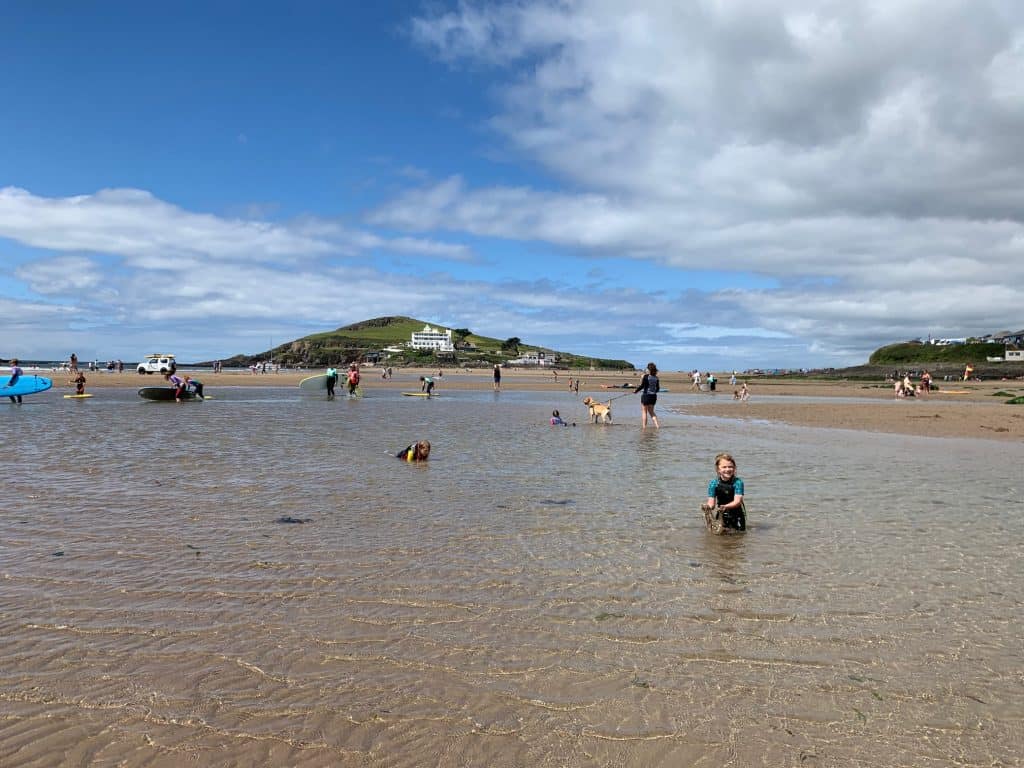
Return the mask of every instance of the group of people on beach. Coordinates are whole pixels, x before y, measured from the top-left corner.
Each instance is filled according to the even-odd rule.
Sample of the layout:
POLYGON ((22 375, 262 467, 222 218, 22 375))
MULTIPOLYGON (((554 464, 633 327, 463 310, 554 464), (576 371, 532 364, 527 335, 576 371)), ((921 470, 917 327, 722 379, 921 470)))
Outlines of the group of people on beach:
POLYGON ((905 372, 901 378, 898 372, 894 372, 893 378, 894 384, 894 398, 899 399, 910 397, 924 397, 928 395, 931 390, 932 376, 926 369, 921 375, 919 383, 916 386, 911 379, 910 372, 905 372))
MULTIPOLYGON (((346 374, 346 383, 349 397, 357 397, 360 393, 359 387, 361 379, 359 368, 356 363, 351 363, 346 374)), ((330 366, 326 370, 326 386, 328 399, 335 399, 335 388, 337 384, 339 376, 337 368, 330 366)))

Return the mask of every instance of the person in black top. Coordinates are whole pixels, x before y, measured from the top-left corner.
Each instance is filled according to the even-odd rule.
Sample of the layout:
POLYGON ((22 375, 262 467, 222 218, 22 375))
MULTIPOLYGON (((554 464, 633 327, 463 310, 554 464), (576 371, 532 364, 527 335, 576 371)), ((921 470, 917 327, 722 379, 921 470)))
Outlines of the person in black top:
POLYGON ((642 429, 646 429, 649 417, 656 428, 661 429, 654 411, 655 404, 660 387, 656 365, 649 361, 639 386, 633 392, 641 392, 642 422, 642 429))

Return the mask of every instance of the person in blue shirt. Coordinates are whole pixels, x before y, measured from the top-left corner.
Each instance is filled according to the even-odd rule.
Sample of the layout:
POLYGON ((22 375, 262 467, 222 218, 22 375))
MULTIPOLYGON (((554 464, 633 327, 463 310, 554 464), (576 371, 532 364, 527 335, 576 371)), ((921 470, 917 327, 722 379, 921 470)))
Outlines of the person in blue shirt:
POLYGON ((736 476, 736 462, 729 453, 720 453, 715 458, 716 477, 709 483, 707 500, 702 507, 708 528, 716 532, 721 532, 725 529, 729 528, 739 531, 745 531, 746 524, 743 500, 744 494, 744 484, 742 479, 736 476))

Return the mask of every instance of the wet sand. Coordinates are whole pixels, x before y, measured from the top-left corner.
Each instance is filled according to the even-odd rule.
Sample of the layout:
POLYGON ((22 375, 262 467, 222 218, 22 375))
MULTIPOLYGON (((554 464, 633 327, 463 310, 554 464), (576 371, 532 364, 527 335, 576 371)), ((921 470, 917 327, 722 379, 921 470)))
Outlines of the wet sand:
MULTIPOLYGON (((686 391, 682 377, 666 376, 662 430, 640 431, 638 398, 599 387, 631 377, 589 375, 580 390, 617 396, 615 424, 549 427, 550 408, 585 412, 564 379, 506 372, 501 396, 492 394, 489 373, 443 375, 438 399, 402 398, 397 392, 418 387, 416 371, 398 372, 386 386, 365 377, 366 398, 327 400, 297 391, 298 374, 201 376, 216 398, 205 406, 143 402, 133 388, 160 378, 91 376, 108 384, 83 402, 44 392, 28 406, 0 408, 18 449, 2 466, 5 498, 0 521, 0 766, 232 767, 462 766, 564 768, 675 766, 1011 766, 1023 755, 1020 630, 1024 507, 1020 471, 1024 443, 799 428, 782 423, 673 414, 668 406, 750 412, 756 405, 848 407, 914 415, 924 403, 891 401, 886 390, 858 385, 754 385, 750 405, 686 391), (719 449, 736 453, 747 487, 750 531, 744 536, 710 536, 697 511, 719 449), (394 451, 420 435, 434 442, 430 463, 396 462, 394 451)), ((940 415, 989 406, 981 389, 940 410, 940 415)))
MULTIPOLYGON (((752 397, 746 402, 734 401, 727 377, 723 377, 715 394, 703 392, 701 402, 670 408, 676 412, 692 416, 788 423, 795 426, 847 429, 928 437, 953 437, 1024 441, 1024 407, 1004 404, 1008 398, 995 393, 1024 394, 1024 381, 938 382, 939 390, 926 397, 895 400, 891 385, 881 382, 800 380, 760 378, 748 380, 752 397)), ((421 374, 434 376, 437 390, 490 390, 493 386, 490 370, 445 371, 439 378, 435 369, 398 369, 391 380, 382 380, 379 368, 364 369, 362 387, 392 390, 419 390, 421 374)), ((253 375, 247 372, 195 373, 210 393, 218 387, 239 387, 296 386, 302 379, 320 372, 307 370, 253 375)), ((568 391, 569 376, 561 371, 556 379, 550 372, 503 370, 502 389, 510 391, 568 391)), ((622 383, 639 384, 640 374, 585 371, 582 376, 581 392, 607 391, 608 398, 631 391, 620 387, 622 383)), ((158 376, 127 373, 88 372, 87 391, 109 387, 159 386, 163 380, 158 376)), ((663 389, 676 394, 695 394, 686 372, 660 372, 663 389)), ((62 374, 42 374, 53 376, 55 387, 70 390, 62 374)))

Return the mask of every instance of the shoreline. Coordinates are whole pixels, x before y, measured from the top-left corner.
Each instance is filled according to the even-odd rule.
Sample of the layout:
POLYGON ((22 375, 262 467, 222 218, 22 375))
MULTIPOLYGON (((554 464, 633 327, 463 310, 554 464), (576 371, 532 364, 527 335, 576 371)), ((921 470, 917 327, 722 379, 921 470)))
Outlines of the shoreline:
MULTIPOLYGON (((847 429, 925 437, 950 437, 1013 441, 1024 441, 1024 407, 1007 406, 1001 392, 1024 396, 1024 383, 1016 380, 996 381, 938 382, 939 390, 925 397, 894 400, 892 386, 883 382, 802 379, 740 378, 749 382, 751 398, 747 403, 734 401, 728 380, 720 381, 717 393, 702 392, 698 403, 663 405, 661 410, 688 416, 779 422, 801 427, 847 429), (824 398, 827 402, 785 402, 787 398, 824 398)), ((492 390, 491 372, 485 369, 450 369, 437 376, 437 369, 405 368, 396 370, 392 379, 382 380, 379 367, 362 370, 363 389, 404 390, 420 388, 419 376, 433 375, 438 390, 492 390)), ((241 369, 218 373, 182 368, 178 373, 194 375, 210 392, 219 387, 293 387, 305 378, 321 373, 320 369, 256 374, 241 369)), ((560 371, 556 379, 552 371, 502 369, 502 390, 567 392, 570 375, 560 371)), ((631 390, 620 385, 637 386, 641 372, 583 371, 580 377, 580 392, 597 393, 599 401, 631 390)), ((86 391, 162 385, 162 376, 87 370, 86 391)), ((673 394, 698 394, 691 389, 688 372, 660 372, 662 388, 673 394)), ((32 371, 53 380, 55 391, 73 390, 66 371, 32 371)))

